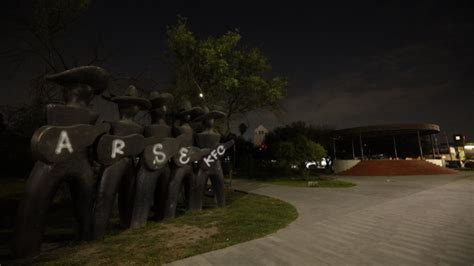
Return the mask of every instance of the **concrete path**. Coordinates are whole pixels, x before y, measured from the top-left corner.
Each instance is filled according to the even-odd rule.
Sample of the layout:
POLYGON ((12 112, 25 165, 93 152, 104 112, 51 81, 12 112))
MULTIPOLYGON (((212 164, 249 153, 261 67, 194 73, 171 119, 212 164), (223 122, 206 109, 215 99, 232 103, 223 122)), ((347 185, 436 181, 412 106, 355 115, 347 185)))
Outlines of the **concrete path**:
POLYGON ((242 181, 235 182, 235 188, 278 198, 291 203, 298 209, 299 215, 298 219, 286 228, 265 237, 175 262, 171 265, 421 265, 474 265, 474 174, 461 175, 386 177, 368 177, 340 178, 357 183, 356 187, 343 189, 301 188, 258 184, 242 181))

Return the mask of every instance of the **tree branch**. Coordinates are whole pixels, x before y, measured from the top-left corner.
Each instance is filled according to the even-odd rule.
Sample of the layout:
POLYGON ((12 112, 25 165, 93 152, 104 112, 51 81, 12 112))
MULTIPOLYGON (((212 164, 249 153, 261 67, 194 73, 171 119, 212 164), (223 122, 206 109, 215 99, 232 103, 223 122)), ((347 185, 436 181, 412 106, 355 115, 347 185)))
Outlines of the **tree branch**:
POLYGON ((65 61, 63 56, 59 51, 56 46, 55 47, 54 41, 51 40, 51 46, 53 50, 57 56, 59 58, 62 65, 64 69, 64 70, 68 70, 69 69, 65 61))

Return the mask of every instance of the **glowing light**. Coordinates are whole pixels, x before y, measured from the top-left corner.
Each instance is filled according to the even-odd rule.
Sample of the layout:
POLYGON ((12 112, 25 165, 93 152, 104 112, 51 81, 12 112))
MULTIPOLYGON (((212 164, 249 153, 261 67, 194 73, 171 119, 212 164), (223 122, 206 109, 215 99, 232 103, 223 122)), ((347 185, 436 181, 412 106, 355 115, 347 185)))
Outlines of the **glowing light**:
POLYGON ((327 164, 326 160, 323 158, 322 160, 318 162, 314 161, 309 161, 305 162, 306 169, 307 167, 308 169, 313 166, 318 168, 322 168, 326 166, 327 164))
POLYGON ((317 166, 317 163, 314 161, 310 161, 312 162, 306 162, 305 164, 307 169, 308 167, 308 169, 312 166, 317 166))
POLYGON ((202 98, 204 98, 204 94, 201 92, 200 94, 199 92, 199 97, 202 98))
POLYGON ((468 145, 464 146, 465 149, 468 150, 474 150, 474 145, 468 145))

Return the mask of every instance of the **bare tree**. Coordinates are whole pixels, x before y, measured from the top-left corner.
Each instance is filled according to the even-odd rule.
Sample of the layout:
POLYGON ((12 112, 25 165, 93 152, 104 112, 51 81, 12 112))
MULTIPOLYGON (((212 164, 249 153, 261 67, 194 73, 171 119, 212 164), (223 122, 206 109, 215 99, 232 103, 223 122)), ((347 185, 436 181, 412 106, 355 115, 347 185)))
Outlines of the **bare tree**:
POLYGON ((10 67, 9 75, 13 75, 20 70, 27 60, 39 60, 38 69, 38 74, 29 81, 28 85, 30 94, 34 100, 47 101, 49 102, 58 100, 58 90, 51 84, 44 82, 43 78, 45 74, 59 72, 83 64, 88 65, 95 64, 99 65, 109 59, 112 53, 104 53, 104 44, 100 39, 92 50, 90 58, 79 59, 64 45, 60 45, 68 34, 71 27, 81 18, 91 5, 91 0, 37 0, 32 11, 32 15, 9 14, 3 18, 3 25, 10 28, 6 36, 6 41, 3 49, 0 53, 0 59, 9 63, 10 67))
POLYGON ((30 135, 32 131, 44 122, 44 115, 43 108, 46 103, 62 101, 59 86, 44 81, 44 75, 60 72, 81 65, 101 65, 112 56, 112 52, 105 52, 104 42, 99 38, 92 48, 88 47, 86 53, 91 55, 87 58, 76 58, 77 52, 70 50, 71 45, 66 45, 65 39, 71 35, 71 29, 83 16, 92 4, 91 0, 36 0, 30 11, 23 9, 21 14, 12 12, 2 16, 2 26, 8 29, 0 51, 0 60, 10 67, 7 76, 11 77, 19 73, 27 62, 33 62, 37 67, 37 74, 26 83, 30 97, 28 102, 14 108, 4 107, 9 110, 16 109, 5 114, 8 125, 21 134, 30 135))

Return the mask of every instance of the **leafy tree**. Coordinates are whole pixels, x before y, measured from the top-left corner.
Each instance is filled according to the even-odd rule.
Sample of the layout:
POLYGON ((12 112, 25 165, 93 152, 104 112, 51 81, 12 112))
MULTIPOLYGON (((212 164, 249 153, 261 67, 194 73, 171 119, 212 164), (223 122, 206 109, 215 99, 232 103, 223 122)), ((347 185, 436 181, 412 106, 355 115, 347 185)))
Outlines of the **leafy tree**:
POLYGON ((274 147, 274 149, 270 149, 270 151, 274 150, 274 157, 279 160, 280 164, 280 165, 285 167, 289 165, 294 164, 297 160, 297 156, 295 147, 292 142, 288 141, 281 141, 283 142, 276 143, 274 147))
POLYGON ((241 36, 237 31, 230 31, 218 37, 209 37, 205 39, 199 39, 188 29, 185 19, 179 18, 177 24, 168 29, 167 36, 168 55, 174 68, 175 87, 174 91, 176 95, 188 98, 196 104, 205 104, 213 108, 222 108, 227 113, 226 134, 230 132, 230 123, 237 115, 261 108, 268 108, 272 110, 278 110, 280 101, 284 96, 284 89, 287 83, 285 79, 278 77, 268 77, 271 67, 267 59, 258 48, 252 48, 244 47, 240 44, 241 36))
POLYGON ((329 134, 332 130, 325 126, 318 126, 308 125, 304 122, 299 121, 283 127, 278 127, 268 133, 265 138, 265 146, 268 147, 265 156, 268 159, 276 159, 279 166, 285 170, 289 169, 293 165, 298 165, 300 174, 305 175, 307 172, 303 164, 308 161, 318 161, 327 156, 327 149, 320 143, 331 139, 329 134))
POLYGON ((317 161, 321 159, 326 156, 326 151, 321 145, 310 140, 306 136, 298 135, 285 141, 277 142, 274 148, 269 150, 271 152, 273 151, 274 158, 278 160, 281 166, 287 167, 291 165, 295 165, 302 166, 305 162, 310 161, 317 161))
POLYGON ((302 121, 297 121, 283 127, 278 127, 273 130, 266 135, 265 140, 266 145, 270 147, 273 146, 274 143, 287 140, 292 139, 300 135, 304 136, 313 142, 321 144, 327 151, 332 150, 332 142, 330 134, 334 129, 328 126, 324 125, 315 125, 307 124, 302 121))

